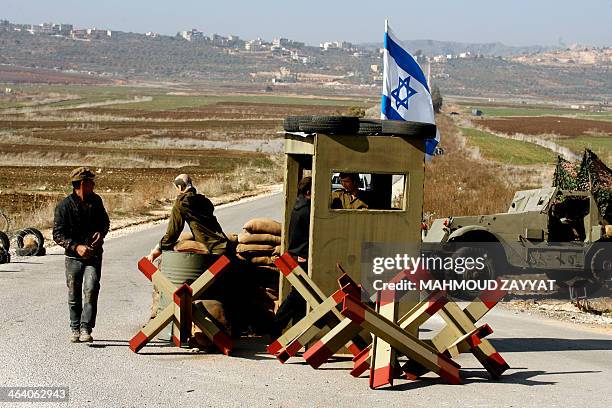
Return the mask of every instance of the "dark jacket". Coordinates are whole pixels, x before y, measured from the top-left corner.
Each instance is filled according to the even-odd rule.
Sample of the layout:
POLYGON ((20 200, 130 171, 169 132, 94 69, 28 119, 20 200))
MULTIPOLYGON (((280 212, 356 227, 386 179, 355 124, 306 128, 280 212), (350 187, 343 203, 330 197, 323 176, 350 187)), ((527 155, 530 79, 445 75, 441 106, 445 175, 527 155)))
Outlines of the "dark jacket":
MULTIPOLYGON (((66 197, 56 206, 54 214, 53 239, 59 245, 65 248, 65 252, 66 256, 79 258, 76 249, 76 245, 86 245, 90 243, 93 235, 97 232, 104 238, 108 232, 110 225, 109 217, 104 207, 101 197, 93 193, 84 201, 74 192, 66 197)), ((103 251, 101 246, 95 250, 95 254, 99 256, 103 251)))
POLYGON ((288 247, 288 252, 292 255, 308 259, 309 249, 310 212, 311 204, 311 200, 307 199, 302 195, 299 195, 293 208, 290 220, 288 234, 289 238, 288 247))
POLYGON ((214 206, 210 200, 202 194, 198 194, 193 187, 178 196, 171 211, 167 231, 160 243, 161 250, 172 250, 176 244, 186 221, 189 226, 193 234, 195 241, 203 243, 211 253, 220 255, 225 253, 228 240, 216 218, 213 214, 214 210, 214 206))

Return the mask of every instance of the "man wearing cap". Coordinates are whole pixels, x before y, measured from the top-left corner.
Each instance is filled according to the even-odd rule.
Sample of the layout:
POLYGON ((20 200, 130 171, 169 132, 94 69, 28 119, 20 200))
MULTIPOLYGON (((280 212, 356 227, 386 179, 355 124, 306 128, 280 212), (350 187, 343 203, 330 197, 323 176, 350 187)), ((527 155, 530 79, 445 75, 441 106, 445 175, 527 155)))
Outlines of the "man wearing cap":
POLYGON ((214 205, 204 194, 198 194, 189 175, 181 174, 175 178, 173 183, 177 192, 177 197, 170 214, 167 230, 160 242, 150 253, 147 257, 151 262, 161 255, 161 250, 172 250, 177 242, 186 222, 192 231, 195 241, 203 243, 211 254, 220 255, 224 254, 227 246, 228 240, 214 214, 214 205))
POLYGON ((97 304, 100 285, 103 240, 109 230, 110 222, 101 198, 93 192, 95 175, 89 168, 81 167, 72 171, 71 176, 73 192, 56 205, 54 216, 53 239, 59 245, 65 248, 65 271, 68 290, 68 299, 71 333, 70 342, 89 342, 93 341, 91 333, 95 325, 97 310, 97 304))

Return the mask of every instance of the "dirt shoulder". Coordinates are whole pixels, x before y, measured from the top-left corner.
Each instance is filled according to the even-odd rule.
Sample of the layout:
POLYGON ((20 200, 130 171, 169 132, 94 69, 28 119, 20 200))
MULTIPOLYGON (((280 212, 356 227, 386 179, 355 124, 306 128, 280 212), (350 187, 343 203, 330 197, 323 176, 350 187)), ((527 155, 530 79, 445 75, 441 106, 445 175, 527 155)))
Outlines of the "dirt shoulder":
MULTIPOLYGON (((107 240, 127 235, 139 231, 154 227, 168 218, 171 207, 171 205, 168 205, 163 208, 151 212, 151 214, 140 216, 133 216, 111 219, 111 230, 107 236, 107 240)), ((280 193, 282 190, 282 184, 273 184, 271 185, 262 185, 251 191, 240 193, 234 193, 226 194, 216 197, 211 197, 211 200, 217 209, 261 198, 267 196, 280 193)), ((55 244, 51 238, 52 233, 51 228, 41 231, 45 237, 45 246, 49 252, 61 251, 61 248, 55 244)))
POLYGON ((512 299, 508 301, 501 302, 498 306, 513 311, 518 315, 522 314, 540 316, 556 322, 563 325, 577 326, 599 333, 612 334, 612 299, 609 297, 603 297, 594 299, 580 300, 578 303, 564 300, 540 299, 512 299))

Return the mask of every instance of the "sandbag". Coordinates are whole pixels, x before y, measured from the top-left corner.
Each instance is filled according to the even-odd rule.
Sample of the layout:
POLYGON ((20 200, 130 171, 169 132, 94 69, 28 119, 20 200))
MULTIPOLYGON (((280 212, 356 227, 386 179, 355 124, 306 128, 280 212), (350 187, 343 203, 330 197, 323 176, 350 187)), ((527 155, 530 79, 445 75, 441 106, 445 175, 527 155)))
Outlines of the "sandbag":
POLYGON ((176 241, 185 241, 194 240, 194 237, 192 232, 190 231, 185 231, 180 234, 178 240, 176 241))
POLYGON ((235 233, 231 233, 226 235, 229 241, 229 242, 237 244, 239 242, 238 239, 238 234, 235 233))
POLYGON ((174 247, 174 251, 179 252, 184 252, 202 254, 210 254, 210 253, 206 246, 202 243, 196 241, 190 240, 181 241, 177 242, 174 247))
POLYGON ((274 261, 279 258, 276 257, 266 256, 257 256, 250 259, 250 262, 257 265, 274 265, 274 261))
POLYGON ((259 254, 264 255, 269 255, 274 251, 274 246, 265 244, 237 244, 236 252, 244 256, 250 254, 254 256, 259 254))
POLYGON ((281 246, 279 245, 275 247, 272 254, 274 256, 280 256, 281 254, 281 246))
POLYGON ((243 229, 253 234, 270 234, 280 236, 281 234, 282 227, 280 223, 272 219, 268 218, 256 218, 251 220, 244 224, 243 229))
POLYGON ((261 233, 253 234, 248 232, 244 232, 238 235, 238 243, 243 244, 269 244, 275 246, 281 244, 281 237, 276 235, 268 234, 259 234, 261 233))
MULTIPOLYGON (((227 333, 231 333, 231 327, 227 318, 223 304, 219 301, 215 300, 199 300, 194 302, 193 307, 198 309, 206 315, 212 318, 219 327, 227 333)), ((192 336, 189 341, 189 346, 193 348, 207 349, 212 347, 213 345, 210 339, 202 332, 200 328, 193 324, 192 327, 192 336)))

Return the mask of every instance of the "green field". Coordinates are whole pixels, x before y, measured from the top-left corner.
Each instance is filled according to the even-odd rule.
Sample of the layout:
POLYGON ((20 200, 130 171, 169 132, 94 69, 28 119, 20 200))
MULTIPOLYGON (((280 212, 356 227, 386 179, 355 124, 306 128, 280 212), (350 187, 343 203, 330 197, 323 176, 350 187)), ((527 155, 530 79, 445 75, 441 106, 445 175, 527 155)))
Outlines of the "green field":
POLYGON ((556 138, 555 142, 560 145, 568 148, 578 154, 582 154, 585 148, 588 148, 594 152, 603 160, 608 164, 612 164, 612 136, 580 136, 582 137, 568 138, 556 138))
POLYGON ((337 106, 354 106, 366 108, 377 102, 370 99, 310 97, 280 96, 274 95, 171 95, 171 89, 121 86, 61 85, 17 85, 11 87, 18 93, 39 96, 39 102, 33 101, 18 101, 12 102, 0 100, 0 108, 18 108, 30 105, 38 107, 63 108, 75 106, 81 104, 130 99, 136 97, 148 96, 153 98, 152 101, 106 105, 105 107, 116 109, 132 109, 154 111, 171 110, 185 108, 195 108, 207 105, 225 102, 300 105, 337 106), (78 96, 78 98, 47 103, 41 101, 45 97, 60 97, 63 95, 78 96))
POLYGON ((589 112, 570 109, 556 108, 522 107, 502 107, 470 106, 463 106, 463 112, 470 114, 473 108, 483 111, 484 116, 501 117, 526 116, 569 116, 586 119, 612 120, 612 112, 589 112))
POLYGON ((188 96, 176 95, 154 95, 152 101, 117 105, 109 105, 108 108, 121 109, 132 109, 152 111, 171 110, 183 108, 194 108, 207 105, 225 102, 257 103, 266 104, 307 105, 328 106, 351 106, 368 107, 371 102, 364 100, 351 100, 337 99, 315 98, 306 98, 270 95, 229 95, 225 96, 209 95, 188 96))
POLYGON ((488 132, 470 128, 460 128, 468 141, 468 145, 477 146, 483 158, 494 161, 506 164, 526 165, 543 164, 551 164, 556 162, 556 154, 553 152, 540 146, 525 142, 498 137, 488 132))

